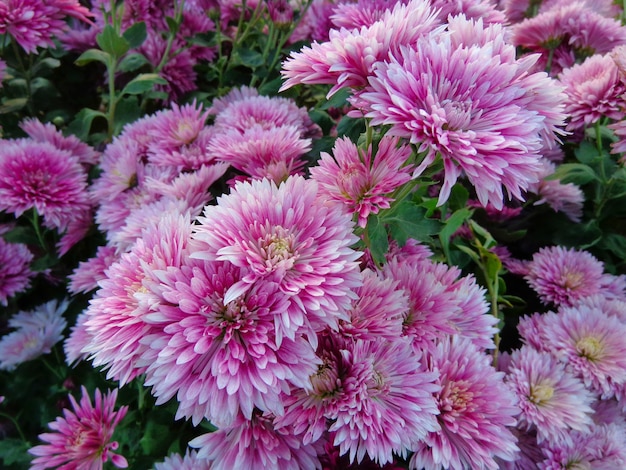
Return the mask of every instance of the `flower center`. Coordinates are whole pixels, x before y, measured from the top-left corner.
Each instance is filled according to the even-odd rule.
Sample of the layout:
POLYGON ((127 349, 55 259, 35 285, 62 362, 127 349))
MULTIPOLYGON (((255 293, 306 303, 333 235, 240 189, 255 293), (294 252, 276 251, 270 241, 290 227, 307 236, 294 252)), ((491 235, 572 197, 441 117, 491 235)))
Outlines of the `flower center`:
POLYGON ((442 414, 451 414, 458 415, 464 413, 469 407, 473 399, 473 393, 470 392, 469 384, 464 381, 458 381, 456 382, 450 382, 444 385, 439 400, 439 406, 442 414))
POLYGON ((563 279, 563 287, 567 289, 574 290, 580 288, 583 283, 584 279, 584 274, 579 271, 573 271, 575 272, 570 271, 565 273, 563 279))
POLYGON ((444 124, 444 129, 457 130, 464 130, 468 128, 471 121, 471 108, 472 110, 471 102, 465 101, 461 102, 459 101, 446 99, 441 103, 444 111, 445 112, 446 124, 444 124))
POLYGON ((579 340, 576 344, 576 348, 580 357, 584 357, 590 360, 598 360, 600 357, 603 350, 602 344, 597 338, 593 337, 586 337, 579 340))
POLYGON ((537 405, 544 405, 553 397, 554 393, 554 388, 549 385, 542 384, 531 387, 529 399, 532 402, 537 405))
POLYGON ((280 226, 276 226, 259 241, 259 245, 262 255, 265 260, 265 267, 268 271, 272 271, 279 269, 286 271, 292 268, 297 258, 297 253, 294 249, 295 241, 295 236, 280 226))

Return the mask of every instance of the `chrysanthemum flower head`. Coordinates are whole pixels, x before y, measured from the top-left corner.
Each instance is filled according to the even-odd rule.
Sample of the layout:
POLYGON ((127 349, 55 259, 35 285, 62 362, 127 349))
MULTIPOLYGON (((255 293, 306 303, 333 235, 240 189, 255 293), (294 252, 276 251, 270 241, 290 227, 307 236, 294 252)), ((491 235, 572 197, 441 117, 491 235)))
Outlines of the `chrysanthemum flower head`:
POLYGON ((525 431, 536 429, 538 442, 547 441, 557 442, 568 438, 568 434, 570 430, 587 432, 593 423, 591 416, 594 411, 590 405, 595 399, 594 395, 584 386, 583 382, 567 371, 564 364, 547 352, 539 352, 528 346, 525 346, 513 352, 507 374, 507 381, 518 398, 518 405, 521 411, 518 420, 518 426, 525 431))
POLYGON ((620 80, 618 67, 611 56, 596 54, 586 59, 583 63, 574 65, 570 68, 563 70, 559 76, 560 83, 564 85, 567 98, 565 104, 565 110, 571 116, 566 129, 573 131, 592 125, 602 118, 608 117, 616 121, 621 120, 625 114, 622 96, 626 90, 624 83, 620 80))
POLYGON ((289 393, 291 386, 309 389, 308 378, 315 370, 319 361, 308 341, 300 335, 285 339, 277 335, 279 319, 289 309, 289 297, 280 292, 277 284, 272 282, 257 282, 247 291, 229 302, 225 302, 225 294, 241 277, 242 269, 226 262, 193 260, 188 264, 156 275, 162 281, 151 286, 166 302, 146 317, 146 321, 154 326, 154 333, 142 341, 154 350, 147 368, 146 385, 151 385, 158 403, 164 403, 176 394, 179 405, 176 416, 191 418, 195 425, 205 418, 220 426, 230 425, 240 416, 250 420, 255 409, 283 415, 283 393, 289 393))
POLYGON ((98 281, 106 278, 105 271, 118 259, 119 255, 115 247, 108 245, 98 247, 96 254, 91 258, 85 261, 81 261, 70 276, 68 276, 69 280, 68 291, 72 294, 87 293, 98 288, 98 281))
POLYGON ((67 324, 63 315, 69 304, 69 300, 58 301, 52 300, 30 311, 20 311, 9 320, 8 325, 16 330, 0 338, 0 370, 11 370, 21 363, 34 359, 44 354, 50 353, 53 346, 63 338, 63 332, 67 324))
POLYGON ((52 226, 63 232, 76 213, 81 212, 89 208, 87 189, 87 174, 76 157, 67 151, 61 150, 47 142, 38 142, 28 139, 3 142, 0 151, 0 210, 20 216, 29 209, 35 209, 39 215, 43 217, 46 226, 52 226))
POLYGON ((230 426, 221 428, 214 432, 202 435, 192 440, 188 445, 198 449, 198 458, 210 461, 212 470, 230 470, 234 468, 251 469, 286 470, 313 470, 321 467, 314 444, 305 445, 292 432, 289 428, 274 429, 271 415, 263 415, 256 413, 250 420, 240 417, 230 426))
POLYGON ((380 141, 376 152, 370 147, 363 151, 347 138, 337 140, 333 149, 333 156, 323 151, 317 166, 310 169, 311 177, 320 184, 320 193, 347 206, 351 212, 358 217, 358 226, 365 227, 369 213, 378 213, 380 209, 388 209, 393 201, 390 193, 411 179, 411 166, 403 166, 411 154, 411 147, 404 145, 398 146, 398 139, 385 136, 380 141))
POLYGON ((283 321, 288 330, 291 322, 288 316, 306 314, 309 322, 319 331, 325 326, 336 328, 338 319, 347 320, 347 312, 355 295, 353 291, 361 282, 358 263, 359 254, 350 247, 356 240, 351 219, 335 205, 326 204, 320 197, 317 182, 293 175, 279 186, 267 179, 237 184, 229 195, 218 197, 216 206, 207 206, 198 221, 193 237, 195 241, 193 257, 210 261, 225 261, 242 269, 242 279, 230 287, 224 297, 224 303, 228 304, 252 287, 256 281, 269 281, 277 283, 281 292, 290 297, 293 308, 286 312, 283 321))
POLYGON ((440 413, 437 418, 441 430, 429 434, 426 438, 416 444, 410 463, 410 469, 438 470, 442 467, 455 470, 462 470, 468 468, 498 470, 496 458, 506 461, 514 460, 517 449, 515 437, 509 428, 515 425, 518 412, 515 397, 503 381, 504 374, 495 370, 490 363, 490 356, 483 354, 468 340, 453 336, 438 342, 425 359, 431 370, 438 372, 437 384, 441 386, 441 390, 435 394, 440 413))
POLYGON ((0 235, 0 305, 7 306, 8 299, 29 287, 31 278, 34 277, 36 273, 30 269, 30 264, 34 257, 26 245, 18 243, 12 243, 6 242, 0 235))
POLYGON ((184 456, 177 454, 171 454, 165 458, 163 462, 156 463, 153 470, 211 470, 212 468, 211 464, 207 461, 200 458, 199 460, 197 451, 187 449, 187 450, 184 456))
POLYGON ((380 465, 392 462, 394 454, 404 457, 413 446, 431 433, 440 431, 436 416, 438 412, 434 396, 440 391, 439 384, 434 383, 437 373, 426 370, 407 338, 398 338, 394 341, 382 340, 348 342, 344 355, 347 372, 343 385, 349 394, 339 401, 337 413, 329 430, 334 436, 333 443, 338 446, 342 455, 348 453, 350 462, 361 462, 366 454, 380 465))
POLYGON ((95 394, 95 401, 93 405, 86 389, 81 386, 82 394, 81 402, 76 402, 73 396, 69 395, 73 410, 63 409, 63 416, 48 424, 52 432, 40 434, 39 438, 47 444, 41 444, 29 449, 29 453, 36 456, 31 465, 31 470, 42 470, 50 468, 82 468, 96 470, 102 470, 103 466, 109 459, 118 468, 125 468, 129 465, 124 457, 113 452, 118 448, 118 443, 112 439, 115 428, 126 414, 128 407, 124 406, 115 411, 115 402, 117 398, 117 389, 109 392, 105 395, 97 388, 95 394))
POLYGON ((582 298, 595 294, 602 294, 611 297, 615 296, 610 288, 614 276, 604 274, 604 267, 603 263, 586 251, 571 249, 559 246, 541 248, 527 264, 528 273, 524 276, 528 283, 537 293, 544 304, 567 305, 573 305, 582 298))
POLYGON ((506 18, 504 12, 498 8, 496 0, 481 0, 477 1, 471 0, 463 0, 455 2, 451 2, 444 0, 431 0, 432 8, 438 11, 438 16, 442 21, 446 21, 451 16, 456 16, 461 14, 470 19, 481 19, 485 24, 500 23, 506 23, 506 18))

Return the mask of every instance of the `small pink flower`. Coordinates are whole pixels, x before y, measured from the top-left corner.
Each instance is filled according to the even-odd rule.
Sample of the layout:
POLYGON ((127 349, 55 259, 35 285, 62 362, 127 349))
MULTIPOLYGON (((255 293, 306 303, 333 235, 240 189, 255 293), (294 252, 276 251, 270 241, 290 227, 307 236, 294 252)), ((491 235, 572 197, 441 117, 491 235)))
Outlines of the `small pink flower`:
POLYGON ((317 166, 310 169, 311 177, 320 184, 320 193, 347 206, 350 212, 358 216, 358 226, 365 228, 370 213, 376 214, 382 209, 388 209, 393 199, 391 193, 411 179, 412 166, 404 166, 411 153, 411 147, 404 145, 398 146, 400 140, 385 136, 381 140, 374 156, 371 147, 362 151, 347 138, 336 140, 332 156, 323 152, 317 166))
POLYGON ((36 456, 31 465, 31 470, 42 470, 50 468, 83 468, 93 470, 102 470, 104 464, 110 459, 117 468, 125 468, 129 465, 124 457, 113 452, 119 447, 117 441, 111 441, 115 428, 126 414, 128 407, 124 406, 114 411, 115 403, 117 396, 117 390, 109 391, 104 397, 98 388, 95 393, 95 407, 92 403, 85 387, 81 387, 82 397, 78 404, 72 395, 68 395, 74 411, 63 409, 64 417, 59 417, 48 425, 53 432, 40 434, 39 438, 48 444, 41 444, 29 449, 29 453, 36 456))
POLYGON ((18 243, 12 243, 6 242, 0 235, 0 305, 7 306, 9 298, 26 289, 30 286, 30 280, 37 274, 30 269, 30 264, 33 259, 33 255, 29 250, 26 245, 18 243))

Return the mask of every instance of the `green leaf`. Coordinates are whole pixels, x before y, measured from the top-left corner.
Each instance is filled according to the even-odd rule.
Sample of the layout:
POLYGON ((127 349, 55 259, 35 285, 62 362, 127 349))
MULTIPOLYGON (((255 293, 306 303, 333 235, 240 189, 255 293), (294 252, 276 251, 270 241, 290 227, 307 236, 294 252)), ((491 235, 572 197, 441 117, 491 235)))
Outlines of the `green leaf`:
POLYGON ((32 226, 17 226, 2 236, 7 242, 14 243, 21 243, 29 245, 35 245, 39 243, 38 239, 36 235, 32 226))
POLYGON ((79 66, 83 66, 94 61, 100 62, 106 65, 108 64, 111 58, 111 55, 101 50, 97 49, 89 49, 83 53, 75 60, 75 64, 79 66))
POLYGON ((139 75, 129 82, 123 89, 121 93, 122 95, 127 94, 141 94, 148 91, 152 90, 155 84, 167 84, 167 81, 155 73, 145 73, 139 75))
POLYGON ((250 68, 257 68, 265 63, 265 59, 262 54, 257 51, 245 48, 237 49, 238 56, 242 64, 250 68))
POLYGON ((55 253, 48 253, 42 257, 35 259, 31 264, 31 269, 36 272, 42 272, 57 265, 59 261, 55 253))
POLYGON ((600 243, 600 246, 610 251, 617 257, 621 259, 626 259, 626 238, 625 236, 613 233, 609 233, 603 237, 600 243))
POLYGON ((592 163, 600 157, 596 145, 584 139, 575 151, 575 155, 579 162, 587 165, 592 163))
POLYGON ((586 184, 594 180, 600 181, 600 179, 593 169, 586 164, 576 163, 567 163, 559 166, 554 173, 546 178, 549 180, 560 180, 563 184, 572 183, 581 186, 586 184))
POLYGON ((133 122, 139 119, 142 114, 140 105, 136 96, 132 95, 120 100, 116 108, 114 135, 118 135, 126 124, 133 122))
POLYGON ((342 88, 335 93, 325 102, 320 106, 320 109, 325 110, 332 108, 341 108, 347 104, 347 100, 350 95, 350 90, 347 88, 342 88))
POLYGON ((19 98, 15 98, 4 101, 0 107, 0 114, 7 114, 15 112, 20 110, 24 108, 28 101, 24 96, 19 98))
POLYGON ((15 438, 3 438, 0 442, 0 457, 3 461, 5 465, 22 464, 26 464, 31 461, 32 457, 27 451, 31 447, 29 443, 15 438))
POLYGON ((462 226, 464 222, 472 216, 473 210, 467 208, 463 208, 454 212, 445 222, 444 226, 439 233, 439 237, 446 259, 450 260, 450 253, 449 249, 450 245, 450 241, 455 232, 462 226))
POLYGON ((148 59, 144 55, 140 53, 130 53, 123 58, 120 62, 117 69, 121 72, 129 72, 134 71, 138 69, 144 65, 149 63, 148 59))
POLYGON ((365 131, 365 122, 363 118, 354 119, 348 116, 343 116, 337 126, 337 136, 339 137, 346 136, 354 142, 358 141, 359 136, 365 131))
POLYGON ((127 41, 130 48, 132 49, 141 46, 147 37, 147 31, 145 22, 141 21, 142 22, 135 23, 123 33, 123 38, 127 41))
POLYGON ((57 68, 61 65, 61 62, 57 59, 50 57, 48 57, 41 60, 37 61, 32 70, 32 75, 39 75, 46 72, 53 70, 57 68))
POLYGON ((389 248, 387 232, 384 225, 378 216, 371 214, 369 217, 366 229, 370 244, 370 251, 372 258, 377 265, 383 265, 386 260, 385 256, 389 248))
POLYGON ((164 424, 160 424, 153 421, 148 421, 144 428, 143 436, 139 442, 145 454, 150 455, 160 449, 167 448, 171 441, 170 431, 170 427, 164 424))
POLYGON ((77 113, 73 121, 68 125, 68 132, 76 136, 83 141, 87 141, 94 119, 101 117, 102 118, 107 119, 107 115, 99 111, 87 108, 84 108, 77 113))
POLYGON ((104 27, 103 31, 96 36, 96 41, 100 48, 105 52, 116 58, 123 56, 130 49, 130 45, 128 41, 117 33, 112 25, 108 24, 104 27))
POLYGON ((407 200, 403 200, 392 208, 393 209, 383 214, 382 219, 389 227, 392 238, 397 241, 400 246, 403 246, 409 238, 421 241, 429 241, 431 236, 439 232, 441 225, 438 221, 426 218, 426 210, 418 206, 407 200))

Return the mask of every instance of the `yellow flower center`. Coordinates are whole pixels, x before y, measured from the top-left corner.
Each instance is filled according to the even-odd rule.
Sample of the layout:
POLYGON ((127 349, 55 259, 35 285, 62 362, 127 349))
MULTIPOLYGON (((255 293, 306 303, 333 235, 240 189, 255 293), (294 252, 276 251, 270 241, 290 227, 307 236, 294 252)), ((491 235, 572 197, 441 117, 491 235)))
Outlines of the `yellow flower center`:
POLYGON ((603 351, 603 348, 601 343, 597 338, 593 337, 586 337, 579 340, 576 344, 577 351, 580 357, 585 357, 591 360, 595 360, 599 359, 603 351))
POLYGON ((530 393, 529 400, 537 405, 544 405, 553 397, 554 393, 554 389, 551 385, 541 384, 531 387, 530 393))

